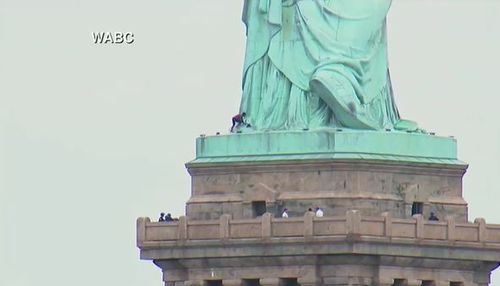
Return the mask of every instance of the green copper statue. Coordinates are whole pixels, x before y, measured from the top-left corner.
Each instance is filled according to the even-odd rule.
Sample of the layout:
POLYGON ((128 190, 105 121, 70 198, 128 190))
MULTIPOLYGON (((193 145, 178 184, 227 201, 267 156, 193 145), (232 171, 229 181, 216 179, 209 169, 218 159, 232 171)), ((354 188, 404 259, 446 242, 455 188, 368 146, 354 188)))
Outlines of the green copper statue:
POLYGON ((410 121, 401 120, 394 102, 388 67, 386 27, 386 16, 391 5, 391 0, 245 0, 243 20, 247 27, 247 46, 243 79, 243 93, 240 110, 247 114, 247 122, 253 130, 281 130, 310 129, 326 127, 379 130, 389 128, 417 130, 416 124, 410 121))

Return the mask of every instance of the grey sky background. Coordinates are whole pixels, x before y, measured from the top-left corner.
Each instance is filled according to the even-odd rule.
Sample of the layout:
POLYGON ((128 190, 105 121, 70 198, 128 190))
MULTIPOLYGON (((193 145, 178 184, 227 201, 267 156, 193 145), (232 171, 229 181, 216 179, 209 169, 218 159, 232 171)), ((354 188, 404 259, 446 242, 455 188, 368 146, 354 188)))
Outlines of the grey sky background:
MULTIPOLYGON (((238 110, 245 39, 241 16, 242 0, 152 0, 146 1, 0 0, 0 285, 13 286, 162 285, 160 271, 149 261, 139 261, 135 241, 135 219, 142 215, 155 219, 160 211, 170 212, 175 216, 182 215, 190 190, 190 179, 182 164, 194 158, 194 138, 203 133, 228 132, 230 119, 238 110), (136 41, 131 45, 94 45, 91 32, 134 32, 136 41)), ((484 217, 488 222, 500 224, 500 127, 499 122, 500 0, 395 0, 389 18, 389 45, 391 70, 398 106, 403 117, 417 121, 424 128, 440 135, 457 137, 459 147, 459 158, 471 164, 464 180, 464 195, 469 204, 469 218, 484 217)), ((500 274, 496 273, 492 286, 500 286, 500 274)))

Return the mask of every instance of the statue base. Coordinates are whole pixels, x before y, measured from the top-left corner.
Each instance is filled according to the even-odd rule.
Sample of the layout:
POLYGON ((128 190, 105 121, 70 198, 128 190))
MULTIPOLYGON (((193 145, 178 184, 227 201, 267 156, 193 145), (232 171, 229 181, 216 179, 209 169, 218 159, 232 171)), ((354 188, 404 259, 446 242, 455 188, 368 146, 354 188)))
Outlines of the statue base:
POLYGON ((165 286, 269 286, 378 285, 382 286, 419 285, 488 285, 490 272, 497 267, 500 255, 500 225, 487 225, 484 219, 477 219, 472 223, 467 223, 467 205, 462 196, 462 177, 468 165, 456 159, 456 143, 454 139, 427 135, 396 132, 349 131, 335 132, 328 130, 303 132, 276 132, 203 137, 197 139, 197 158, 186 165, 192 177, 192 196, 187 205, 187 217, 180 217, 178 222, 153 222, 148 218, 138 218, 137 223, 137 244, 141 251, 141 259, 150 259, 163 270, 165 286), (324 210, 324 217, 317 217, 306 209, 318 206, 324 210), (427 221, 431 210, 441 221, 427 221), (288 218, 279 217, 284 208, 288 208, 288 218), (412 210, 422 213, 412 217, 412 210))
POLYGON ((347 210, 358 209, 363 215, 376 216, 388 211, 395 218, 410 218, 415 207, 421 209, 426 218, 432 211, 440 217, 451 216, 458 221, 467 221, 467 205, 462 196, 462 178, 468 166, 457 159, 457 144, 454 138, 393 131, 329 130, 247 133, 201 137, 197 139, 196 159, 186 165, 192 177, 192 195, 187 204, 187 217, 194 220, 217 219, 223 214, 229 214, 235 219, 252 218, 268 212, 278 217, 285 207, 291 216, 301 216, 310 208, 321 207, 327 215, 343 215, 347 210))
POLYGON ((196 159, 187 164, 243 162, 313 159, 351 159, 399 161, 404 162, 439 163, 465 165, 457 159, 457 147, 456 140, 451 137, 443 137, 417 133, 411 133, 396 131, 372 131, 337 129, 326 129, 313 131, 285 131, 261 132, 199 137, 196 141, 196 159))

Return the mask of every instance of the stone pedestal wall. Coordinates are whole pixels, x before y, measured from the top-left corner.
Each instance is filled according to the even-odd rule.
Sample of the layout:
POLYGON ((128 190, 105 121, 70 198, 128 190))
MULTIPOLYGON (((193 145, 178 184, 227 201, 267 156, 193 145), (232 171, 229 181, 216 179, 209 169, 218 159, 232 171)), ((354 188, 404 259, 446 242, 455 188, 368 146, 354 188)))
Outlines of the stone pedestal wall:
POLYGON ((290 286, 356 285, 360 286, 397 285, 427 286, 432 285, 455 286, 464 285, 479 286, 488 285, 490 272, 497 267, 500 260, 500 225, 487 225, 483 219, 477 219, 472 223, 460 223, 450 217, 446 222, 427 222, 420 214, 412 219, 393 218, 388 212, 381 217, 365 217, 360 212, 351 210, 341 217, 315 217, 313 213, 308 213, 300 218, 274 218, 267 214, 257 219, 233 220, 227 214, 214 221, 190 220, 183 216, 177 223, 152 222, 146 217, 137 220, 137 243, 141 250, 141 259, 150 259, 163 270, 165 286, 182 286, 189 285, 212 286, 236 285, 251 286, 267 285, 290 286))
POLYGON ((310 208, 320 207, 329 215, 341 215, 352 209, 357 209, 365 215, 379 215, 384 212, 390 212, 394 217, 405 218, 412 217, 411 209, 414 202, 423 203, 423 215, 428 218, 430 212, 435 212, 440 219, 451 215, 460 221, 467 221, 467 205, 462 196, 462 179, 466 166, 458 165, 411 163, 384 161, 334 160, 306 160, 308 161, 250 162, 243 164, 221 164, 216 167, 193 164, 189 165, 189 171, 192 177, 192 195, 187 204, 187 216, 192 219, 216 219, 223 214, 229 214, 236 219, 255 217, 251 202, 266 202, 268 212, 278 217, 285 207, 291 216, 301 216, 310 208))
POLYGON ((201 137, 197 139, 197 158, 186 165, 192 178, 191 199, 187 202, 186 213, 189 218, 198 220, 217 219, 224 214, 229 214, 235 219, 252 218, 262 214, 255 211, 255 204, 263 204, 265 211, 277 217, 287 207, 291 216, 301 216, 310 208, 321 207, 328 216, 343 215, 347 210, 357 209, 364 215, 378 215, 389 211, 394 217, 403 218, 411 217, 413 203, 422 203, 423 215, 427 218, 432 211, 443 219, 451 215, 459 221, 467 221, 467 204, 462 197, 462 178, 467 168, 466 164, 456 159, 456 141, 451 138, 397 132, 367 131, 338 131, 325 130, 305 132, 277 132, 201 137))
POLYGON ((408 134, 400 132, 327 130, 323 131, 277 132, 203 137, 197 138, 197 158, 186 165, 192 179, 191 197, 187 203, 185 216, 180 217, 178 222, 151 222, 149 218, 138 218, 137 223, 137 244, 141 251, 141 259, 152 260, 163 272, 165 286, 488 286, 490 273, 500 263, 500 225, 489 225, 482 218, 469 223, 467 215, 467 204, 463 198, 462 179, 468 165, 457 160, 455 139, 421 134, 408 134), (317 217, 307 208, 323 208, 324 217, 317 217), (440 221, 428 221, 430 212, 434 212, 440 221), (289 218, 281 218, 280 214, 286 207, 289 211, 289 218), (419 209, 421 214, 412 215, 412 210, 419 209))

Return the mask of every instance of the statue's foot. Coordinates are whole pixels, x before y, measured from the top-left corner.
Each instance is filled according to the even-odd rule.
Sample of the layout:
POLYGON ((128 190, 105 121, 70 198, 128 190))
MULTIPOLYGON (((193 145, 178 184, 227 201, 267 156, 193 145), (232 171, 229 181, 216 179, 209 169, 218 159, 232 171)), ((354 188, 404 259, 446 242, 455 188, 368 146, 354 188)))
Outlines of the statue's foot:
POLYGON ((321 73, 316 75, 310 82, 311 92, 321 98, 330 108, 334 114, 336 119, 344 126, 348 128, 374 130, 381 128, 378 123, 367 118, 364 113, 364 108, 354 96, 354 91, 347 90, 346 86, 338 83, 336 78, 330 75, 321 73))
POLYGON ((426 131, 420 128, 416 122, 409 120, 401 119, 394 125, 394 129, 400 131, 412 132, 419 133, 427 133, 426 131))

